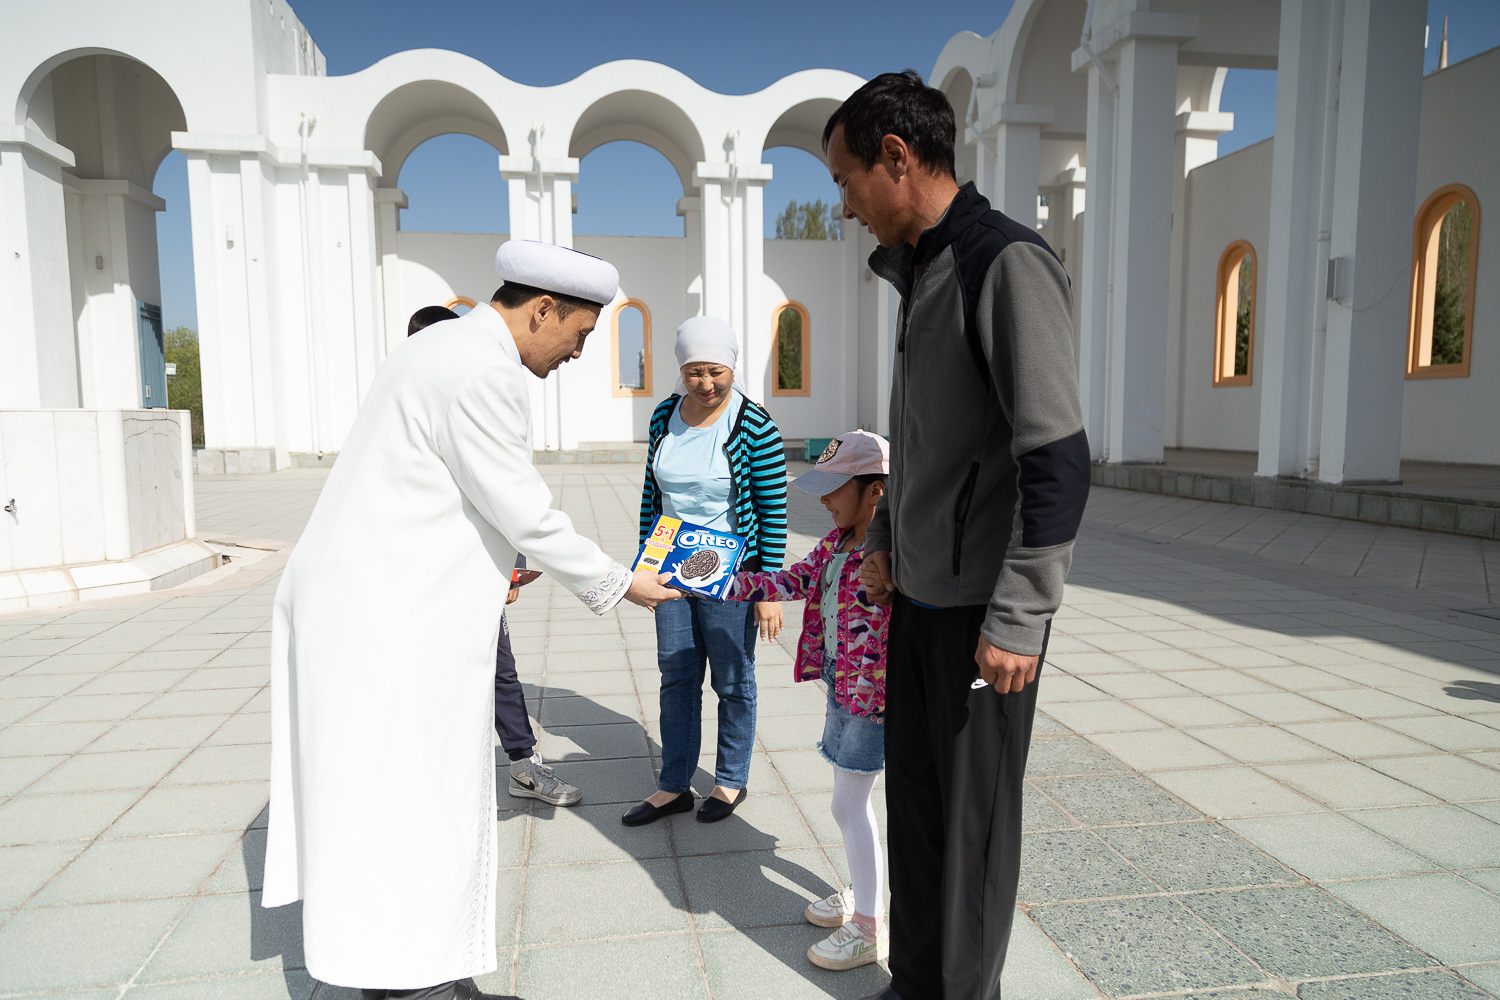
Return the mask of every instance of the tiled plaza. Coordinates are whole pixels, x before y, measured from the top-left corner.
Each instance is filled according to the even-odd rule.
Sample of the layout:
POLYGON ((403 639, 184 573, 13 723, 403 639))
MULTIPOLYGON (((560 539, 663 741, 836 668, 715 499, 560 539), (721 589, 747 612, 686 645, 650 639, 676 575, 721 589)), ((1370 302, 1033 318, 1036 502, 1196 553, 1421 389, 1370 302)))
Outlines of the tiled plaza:
MULTIPOLYGON (((1096 488, 1043 678, 1026 797, 1028 838, 1005 994, 1017 1000, 1190 996, 1237 1000, 1480 1000, 1500 993, 1500 542, 1096 488)), ((267 789, 269 608, 285 543, 294 541, 326 472, 300 471, 197 480, 200 536, 242 542, 253 555, 178 592, 0 619, 0 996, 173 998, 344 997, 350 992, 314 983, 303 970, 297 907, 258 907, 267 789)), ((543 577, 511 610, 513 633, 544 753, 586 796, 574 810, 500 797, 499 967, 482 985, 535 1000, 605 997, 710 998, 864 997, 887 981, 880 968, 825 974, 803 957, 820 932, 800 920, 804 902, 830 892, 843 876, 839 834, 827 810, 832 773, 812 748, 821 731, 822 690, 790 681, 799 605, 778 645, 759 647, 760 716, 749 798, 730 821, 706 827, 685 816, 627 830, 618 814, 650 790, 657 751, 657 677, 651 616, 632 606, 599 620, 543 577)), ((634 550, 639 466, 552 467, 544 472, 577 525, 622 558, 634 550)), ((792 554, 806 552, 827 521, 817 504, 794 497, 792 554)), ((712 697, 707 698, 704 747, 712 749, 712 697)))

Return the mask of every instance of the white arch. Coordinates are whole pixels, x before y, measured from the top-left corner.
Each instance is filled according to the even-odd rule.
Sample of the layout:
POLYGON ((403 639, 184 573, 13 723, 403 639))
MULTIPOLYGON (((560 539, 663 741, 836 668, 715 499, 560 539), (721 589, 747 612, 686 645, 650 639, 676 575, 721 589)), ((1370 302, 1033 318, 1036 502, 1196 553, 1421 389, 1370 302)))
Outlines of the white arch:
POLYGON ((422 143, 439 135, 455 133, 471 135, 489 144, 501 155, 509 151, 506 133, 488 105, 471 91, 445 80, 423 80, 404 84, 386 94, 371 111, 366 123, 363 147, 375 153, 383 165, 382 186, 394 187, 405 159, 422 143))

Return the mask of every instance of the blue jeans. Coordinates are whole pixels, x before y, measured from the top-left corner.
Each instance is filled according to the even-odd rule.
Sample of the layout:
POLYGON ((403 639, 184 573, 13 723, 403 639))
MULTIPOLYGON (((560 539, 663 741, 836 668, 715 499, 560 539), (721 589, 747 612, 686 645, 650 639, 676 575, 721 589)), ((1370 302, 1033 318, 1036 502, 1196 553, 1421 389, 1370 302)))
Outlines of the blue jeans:
POLYGON ((746 787, 755 731, 756 691, 754 668, 754 645, 757 628, 752 603, 724 602, 689 596, 659 605, 655 611, 659 667, 661 671, 660 712, 662 767, 658 785, 660 791, 679 793, 687 791, 700 754, 703 681, 706 663, 710 669, 711 685, 718 699, 718 738, 715 783, 734 790, 746 787))

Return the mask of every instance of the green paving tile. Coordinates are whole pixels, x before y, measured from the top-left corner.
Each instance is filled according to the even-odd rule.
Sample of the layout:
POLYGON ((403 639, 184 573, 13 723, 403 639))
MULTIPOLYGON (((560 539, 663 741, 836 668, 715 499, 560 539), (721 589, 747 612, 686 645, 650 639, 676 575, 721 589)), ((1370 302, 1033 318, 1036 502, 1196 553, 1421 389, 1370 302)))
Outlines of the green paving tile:
POLYGON ((1038 787, 1070 813, 1088 825, 1160 822, 1194 819, 1198 816, 1142 776, 1100 776, 1053 779, 1038 783, 1038 787))
POLYGON ((1299 881, 1297 876, 1228 830, 1213 823, 1176 823, 1160 825, 1111 828, 1099 831, 1102 838, 1169 892, 1299 881))
POLYGON ((1169 897, 1145 897, 1127 900, 1070 903, 1040 907, 1029 912, 1032 918, 1106 995, 1116 996, 1259 984, 1266 978, 1257 968, 1169 897))
POLYGON ((1033 904, 1149 893, 1157 891, 1154 885, 1086 830, 1064 830, 1051 832, 1026 834, 1023 838, 1020 883, 1017 897, 1022 901, 1033 904))
POLYGON ((1299 1000, 1490 1000, 1488 995, 1450 974, 1436 971, 1429 971, 1303 984, 1298 994, 1299 1000))
POLYGON ((1344 901, 1384 925, 1388 929, 1447 965, 1500 961, 1500 938, 1493 930, 1500 925, 1500 899, 1452 874, 1426 874, 1382 879, 1331 883, 1325 887, 1344 901))
POLYGON ((1287 816, 1261 817, 1225 821, 1225 825, 1303 876, 1317 881, 1430 871, 1433 862, 1396 845, 1341 814, 1324 812, 1287 816))
POLYGON ((1478 966, 1468 966, 1459 971, 1463 978, 1477 985, 1495 996, 1500 996, 1500 963, 1478 966))
POLYGON ((1435 963, 1316 887, 1294 886, 1199 894, 1183 897, 1182 901, 1262 967, 1280 978, 1291 980, 1417 968, 1435 963))
POLYGON ((1500 865, 1500 826, 1456 806, 1436 805, 1401 809, 1361 810, 1346 813, 1350 818, 1405 847, 1448 868, 1461 868, 1500 865))
POLYGON ((186 905, 184 900, 155 900, 21 910, 0 931, 0 966, 6 991, 51 991, 122 984, 130 979, 186 905))
POLYGON ((1065 814, 1029 781, 1023 787, 1023 830, 1027 832, 1035 831, 1076 827, 1077 823, 1065 814))
POLYGON ((796 1000, 832 997, 842 1000, 856 1000, 877 993, 889 983, 888 973, 878 963, 843 972, 832 972, 814 967, 806 957, 806 949, 830 931, 805 924, 794 927, 779 927, 707 932, 698 935, 714 1000, 796 1000))
POLYGON ((1008 997, 1024 997, 1028 1000, 1092 1000, 1098 995, 1086 978, 1079 973, 1046 935, 1023 914, 1018 912, 1015 916, 1002 975, 1001 994, 1008 997))
POLYGON ((805 906, 834 892, 837 877, 820 849, 798 849, 781 851, 762 851, 681 858, 682 881, 698 928, 743 928, 802 923, 805 906))
POLYGON ((1029 750, 1026 773, 1028 777, 1052 777, 1070 775, 1113 773, 1127 771, 1126 765, 1081 737, 1057 737, 1034 740, 1029 750))
MULTIPOLYGON (((651 995, 686 1000, 707 997, 703 971, 691 936, 681 934, 624 941, 589 942, 521 950, 516 992, 523 997, 557 996, 578 1000, 612 1000, 621 996, 625 969, 641 971, 629 975, 644 989, 648 982, 651 995)), ((509 969, 505 963, 492 982, 477 980, 482 988, 508 993, 509 969)))
POLYGON ((526 882, 526 903, 521 926, 522 945, 568 942, 636 934, 687 931, 690 926, 675 863, 669 858, 618 863, 574 865, 530 869, 526 882))

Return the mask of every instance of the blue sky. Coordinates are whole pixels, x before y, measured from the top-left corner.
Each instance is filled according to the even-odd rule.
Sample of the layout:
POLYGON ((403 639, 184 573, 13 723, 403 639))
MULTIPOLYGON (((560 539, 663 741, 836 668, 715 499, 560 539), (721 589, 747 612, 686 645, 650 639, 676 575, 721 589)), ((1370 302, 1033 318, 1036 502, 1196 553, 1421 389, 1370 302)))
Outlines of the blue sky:
MULTIPOLYGON (((768 0, 750 7, 680 2, 623 3, 582 0, 560 5, 499 0, 435 0, 418 8, 401 0, 293 0, 294 8, 325 54, 331 75, 355 72, 396 51, 428 47, 453 49, 482 60, 510 79, 537 86, 564 82, 603 62, 628 57, 670 64, 710 89, 728 93, 752 93, 797 70, 822 67, 842 69, 867 77, 890 69, 914 68, 926 75, 947 39, 964 29, 988 36, 1005 20, 1011 0, 952 0, 915 6, 904 0, 865 0, 857 6, 768 0)), ((505 232, 508 227, 505 190, 492 148, 471 136, 444 136, 423 144, 404 165, 398 182, 411 200, 401 224, 408 230, 505 232)), ((682 189, 675 173, 659 153, 634 143, 609 143, 582 161, 575 232, 579 234, 681 235, 675 206, 682 189)), ((153 187, 169 206, 158 218, 165 324, 196 326, 184 159, 175 153, 164 162, 153 187)), ((1450 60, 1455 61, 1500 44, 1500 4, 1493 0, 1429 0, 1429 21, 1434 27, 1426 68, 1435 69, 1442 16, 1451 15, 1450 60)), ((1274 123, 1275 72, 1230 71, 1220 108, 1236 113, 1236 129, 1221 139, 1221 154, 1269 137, 1274 123)), ((791 200, 834 199, 837 193, 819 160, 799 150, 777 149, 766 154, 775 174, 766 191, 768 237, 776 214, 791 200)))

